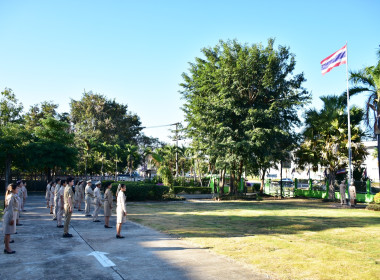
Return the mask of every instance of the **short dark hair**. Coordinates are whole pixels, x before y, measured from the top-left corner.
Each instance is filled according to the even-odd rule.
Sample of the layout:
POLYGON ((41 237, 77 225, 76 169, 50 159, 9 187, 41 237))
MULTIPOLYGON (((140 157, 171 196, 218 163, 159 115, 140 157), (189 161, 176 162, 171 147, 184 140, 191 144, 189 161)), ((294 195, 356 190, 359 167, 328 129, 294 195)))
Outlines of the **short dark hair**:
POLYGON ((69 183, 75 179, 72 177, 68 177, 67 179, 67 183, 69 183))
POLYGON ((61 180, 61 183, 62 185, 66 183, 66 180, 61 180))
POLYGON ((55 182, 57 183, 62 180, 60 178, 56 178, 55 182))

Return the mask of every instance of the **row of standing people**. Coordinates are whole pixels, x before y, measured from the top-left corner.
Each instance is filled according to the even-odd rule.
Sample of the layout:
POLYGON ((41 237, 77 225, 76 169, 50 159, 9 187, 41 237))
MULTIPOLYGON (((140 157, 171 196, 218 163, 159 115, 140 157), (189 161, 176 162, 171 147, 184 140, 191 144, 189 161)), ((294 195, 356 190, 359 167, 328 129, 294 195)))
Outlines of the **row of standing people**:
POLYGON ((10 236, 12 234, 16 234, 17 226, 23 226, 20 222, 19 224, 20 214, 21 211, 25 212, 26 210, 24 209, 27 197, 29 196, 27 194, 26 183, 24 180, 20 180, 15 183, 9 184, 5 195, 4 208, 3 222, 4 244, 5 245, 4 252, 6 254, 14 254, 15 252, 10 247, 10 243, 14 243, 10 236))
MULTIPOLYGON (((83 200, 83 196, 85 199, 85 211, 84 213, 86 217, 91 217, 90 210, 91 212, 91 204, 94 204, 94 211, 92 216, 93 222, 100 222, 99 217, 100 208, 104 205, 104 217, 105 221, 104 228, 113 228, 109 224, 110 217, 112 214, 113 203, 112 184, 107 184, 103 199, 100 192, 101 182, 99 181, 95 183, 95 190, 92 189, 92 181, 89 179, 84 187, 84 181, 79 181, 75 186, 75 192, 73 195, 73 206, 82 212, 81 207, 83 200)), ((46 190, 46 196, 47 208, 50 208, 50 214, 53 214, 53 220, 57 220, 57 227, 64 227, 64 238, 71 234, 66 231, 66 227, 62 226, 63 214, 62 204, 63 198, 63 190, 66 186, 64 181, 57 178, 56 180, 48 183, 46 190)), ((117 231, 116 238, 124 238, 121 235, 121 227, 122 223, 125 223, 127 213, 125 204, 126 198, 124 193, 125 189, 125 185, 121 184, 116 192, 117 202, 117 220, 116 227, 117 231)), ((71 190, 74 188, 70 185, 71 190)))

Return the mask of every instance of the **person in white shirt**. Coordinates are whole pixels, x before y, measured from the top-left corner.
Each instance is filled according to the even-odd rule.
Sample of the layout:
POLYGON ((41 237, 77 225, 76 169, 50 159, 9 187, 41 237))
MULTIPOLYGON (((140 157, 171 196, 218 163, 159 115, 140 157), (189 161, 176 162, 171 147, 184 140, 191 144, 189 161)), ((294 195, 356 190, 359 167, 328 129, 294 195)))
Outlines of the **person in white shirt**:
POLYGON ((50 210, 50 214, 53 214, 54 206, 54 195, 56 186, 56 182, 52 181, 52 184, 50 188, 49 194, 50 202, 49 200, 50 210))
POLYGON ((121 187, 117 197, 117 206, 116 210, 117 216, 117 224, 116 229, 117 231, 116 238, 124 238, 124 236, 121 236, 121 230, 122 224, 126 222, 126 218, 127 214, 126 205, 125 206, 126 198, 124 192, 126 190, 126 186, 123 184, 121 184, 121 187))
POLYGON ((50 190, 52 183, 52 181, 48 181, 46 188, 46 192, 45 197, 47 205, 47 208, 50 208, 50 190))
POLYGON ((94 191, 94 201, 95 207, 93 215, 93 222, 100 222, 100 220, 98 220, 98 217, 99 211, 102 205, 102 199, 100 191, 101 183, 100 181, 99 181, 95 183, 96 187, 94 191))

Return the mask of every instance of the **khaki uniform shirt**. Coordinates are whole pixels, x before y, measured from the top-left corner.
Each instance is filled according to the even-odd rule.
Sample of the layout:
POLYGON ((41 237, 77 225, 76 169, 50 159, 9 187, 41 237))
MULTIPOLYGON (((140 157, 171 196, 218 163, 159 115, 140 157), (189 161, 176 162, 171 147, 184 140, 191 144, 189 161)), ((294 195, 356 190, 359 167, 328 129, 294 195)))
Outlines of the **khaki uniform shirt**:
POLYGON ((73 188, 68 185, 67 184, 64 190, 64 203, 65 207, 68 207, 69 205, 69 198, 71 198, 72 203, 74 203, 73 198, 74 198, 74 194, 72 189, 73 188))

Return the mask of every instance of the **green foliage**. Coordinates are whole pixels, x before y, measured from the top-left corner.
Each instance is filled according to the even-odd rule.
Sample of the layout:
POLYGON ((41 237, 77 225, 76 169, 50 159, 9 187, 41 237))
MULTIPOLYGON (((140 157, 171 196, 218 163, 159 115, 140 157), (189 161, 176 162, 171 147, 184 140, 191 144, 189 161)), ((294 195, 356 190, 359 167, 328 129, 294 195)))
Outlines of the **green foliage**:
POLYGON ((196 58, 194 63, 190 63, 189 74, 183 73, 182 93, 185 103, 183 108, 188 125, 187 130, 187 136, 191 138, 196 157, 202 158, 207 154, 210 167, 220 170, 230 169, 232 193, 236 192, 235 178, 238 182, 244 169, 254 174, 263 173, 285 156, 283 151, 289 150, 291 146, 297 139, 293 128, 299 124, 298 111, 311 97, 301 84, 305 81, 303 74, 294 74, 295 62, 294 55, 290 53, 287 47, 279 46, 278 50, 274 50, 274 39, 269 39, 268 46, 240 44, 236 40, 226 42, 222 41, 213 48, 206 48, 202 50, 203 58, 196 58))
POLYGON ((377 193, 374 197, 374 201, 376 204, 380 204, 380 193, 377 193))
MULTIPOLYGON (((309 109, 305 114, 305 128, 303 132, 303 141, 296 152, 296 156, 298 160, 298 166, 302 167, 311 165, 315 172, 319 166, 325 166, 329 170, 328 174, 329 178, 329 200, 334 199, 334 184, 337 170, 347 167, 348 157, 348 125, 346 107, 346 95, 339 96, 325 96, 320 98, 324 102, 324 106, 321 110, 309 109)), ((365 135, 359 126, 363 118, 363 111, 354 106, 350 109, 351 129, 352 155, 352 161, 354 168, 358 168, 363 162, 367 153, 365 147, 360 141, 365 135)))
POLYGON ((163 195, 169 192, 169 187, 165 186, 161 186, 149 183, 139 182, 114 182, 112 185, 112 191, 115 196, 117 187, 121 183, 126 185, 126 189, 125 194, 127 198, 127 201, 133 201, 156 200, 163 200, 163 195))
POLYGON ((173 189, 174 193, 177 194, 183 192, 189 194, 194 194, 198 193, 203 194, 210 194, 211 192, 211 188, 207 187, 190 187, 174 186, 173 189))
POLYGON ((172 172, 169 167, 165 166, 160 166, 158 170, 158 173, 161 177, 164 185, 167 186, 173 186, 173 176, 172 172))

